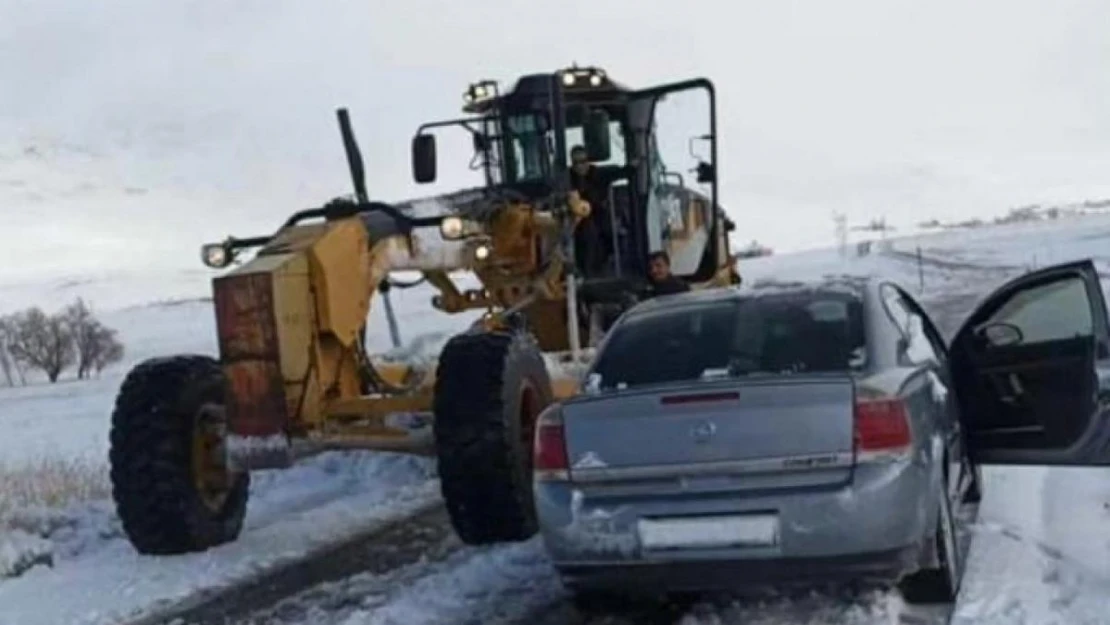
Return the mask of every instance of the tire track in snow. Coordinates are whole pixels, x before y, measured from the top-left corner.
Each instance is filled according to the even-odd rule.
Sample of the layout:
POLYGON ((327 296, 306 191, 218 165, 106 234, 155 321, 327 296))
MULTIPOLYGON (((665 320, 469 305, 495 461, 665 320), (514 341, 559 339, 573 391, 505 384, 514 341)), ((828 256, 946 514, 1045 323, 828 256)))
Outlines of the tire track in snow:
POLYGON ((441 518, 446 536, 426 550, 424 555, 402 566, 383 571, 368 570, 335 582, 321 584, 244 615, 227 615, 223 620, 185 621, 189 625, 344 625, 417 625, 449 623, 467 625, 491 625, 512 623, 539 607, 556 603, 563 592, 537 539, 521 543, 487 547, 464 547, 441 518))
POLYGON ((416 562, 434 552, 451 535, 445 509, 438 503, 409 517, 395 520, 371 533, 330 547, 306 558, 266 573, 248 582, 207 594, 186 605, 133 621, 127 625, 153 625, 163 623, 178 625, 224 625, 240 622, 253 622, 252 617, 262 614, 288 597, 320 585, 345 579, 363 572, 382 573, 416 562))

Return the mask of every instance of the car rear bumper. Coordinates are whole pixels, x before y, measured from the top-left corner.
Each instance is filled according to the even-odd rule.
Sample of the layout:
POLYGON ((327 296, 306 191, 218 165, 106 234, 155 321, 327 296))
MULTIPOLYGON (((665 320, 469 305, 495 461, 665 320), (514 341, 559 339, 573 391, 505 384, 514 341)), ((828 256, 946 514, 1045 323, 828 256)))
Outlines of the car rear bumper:
POLYGON ((593 563, 559 562, 556 567, 568 587, 596 590, 626 590, 633 587, 639 592, 669 592, 734 590, 742 587, 781 586, 845 582, 892 583, 908 571, 916 568, 919 551, 917 545, 895 550, 819 558, 750 559, 707 559, 674 561, 654 560, 640 560, 605 564, 593 563))
POLYGON ((764 582, 782 584, 820 580, 892 579, 917 569, 923 539, 932 533, 939 490, 939 476, 930 462, 906 460, 854 468, 849 483, 828 487, 743 491, 644 493, 632 496, 617 484, 601 488, 542 482, 536 483, 536 501, 541 533, 553 562, 572 585, 650 585, 654 582, 672 589, 711 589, 723 581, 732 586, 764 582), (779 515, 778 542, 772 546, 685 548, 653 551, 643 548, 638 527, 640 519, 768 513, 779 515))

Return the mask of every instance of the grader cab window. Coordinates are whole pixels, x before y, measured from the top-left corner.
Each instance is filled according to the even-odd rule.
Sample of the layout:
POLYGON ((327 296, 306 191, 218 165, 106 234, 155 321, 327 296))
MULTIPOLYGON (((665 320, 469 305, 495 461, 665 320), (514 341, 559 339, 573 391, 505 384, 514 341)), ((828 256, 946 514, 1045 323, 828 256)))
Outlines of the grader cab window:
MULTIPOLYGON (((611 120, 609 124, 610 134, 610 157, 602 161, 592 161, 595 166, 625 166, 627 162, 627 156, 625 147, 624 130, 619 120, 611 120)), ((582 125, 572 126, 568 124, 566 132, 567 163, 571 161, 571 150, 576 146, 585 145, 585 133, 582 125)))
POLYGON ((506 117, 506 127, 508 131, 508 140, 509 152, 507 182, 535 181, 545 179, 550 171, 550 149, 549 142, 550 132, 546 130, 545 119, 537 114, 523 114, 506 117))

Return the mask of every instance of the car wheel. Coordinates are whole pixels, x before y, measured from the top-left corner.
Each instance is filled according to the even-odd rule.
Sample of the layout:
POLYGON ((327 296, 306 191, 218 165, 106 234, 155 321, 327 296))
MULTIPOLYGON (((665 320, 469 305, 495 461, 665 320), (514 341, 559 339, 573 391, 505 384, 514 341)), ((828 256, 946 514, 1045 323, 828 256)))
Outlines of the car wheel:
POLYGON ((955 601, 959 590, 963 568, 962 554, 960 553, 955 516, 947 496, 942 492, 938 513, 937 525, 933 540, 937 566, 924 568, 906 577, 898 584, 904 599, 907 603, 916 604, 950 603, 955 601))

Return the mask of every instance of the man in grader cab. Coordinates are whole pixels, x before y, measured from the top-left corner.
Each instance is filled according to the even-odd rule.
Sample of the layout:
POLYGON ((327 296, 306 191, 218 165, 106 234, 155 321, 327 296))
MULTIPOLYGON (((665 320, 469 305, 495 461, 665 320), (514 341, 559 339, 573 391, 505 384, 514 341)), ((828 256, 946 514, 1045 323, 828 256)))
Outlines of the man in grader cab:
POLYGON ((227 270, 212 280, 219 358, 189 354, 149 359, 135 366, 123 381, 113 409, 110 459, 113 494, 124 531, 140 553, 165 554, 198 551, 235 539, 241 531, 250 490, 250 471, 287 467, 300 457, 333 449, 383 450, 435 456, 443 499, 456 534, 468 545, 524 540, 535 534, 532 441, 538 414, 581 387, 575 372, 605 329, 581 322, 605 305, 619 311, 652 293, 649 275, 663 252, 669 260, 657 283, 682 280, 693 289, 725 288, 740 281, 729 250, 731 223, 717 204, 715 94, 711 81, 702 78, 640 89, 619 85, 598 68, 576 68, 523 76, 505 94, 491 81, 476 82, 464 95, 466 117, 422 124, 412 141, 412 170, 418 184, 436 180, 435 129, 460 128, 471 135, 484 186, 419 201, 392 204, 369 200, 362 162, 345 109, 337 112, 356 195, 293 213, 276 232, 204 245, 201 256, 209 268, 227 270), (434 367, 368 354, 366 338, 371 302, 382 301, 394 345, 402 344, 389 301, 389 289, 413 286, 390 277, 397 271, 414 271, 437 292, 429 305, 446 314, 483 311, 481 318, 446 342, 434 367), (576 237, 588 248, 591 238, 574 233, 590 222, 611 271, 577 261, 576 237), (452 276, 467 270, 481 284, 467 289, 452 276), (709 143, 704 155, 694 155, 693 142, 709 143), (253 257, 235 261, 247 249, 257 250, 253 257))
POLYGON ((580 144, 571 148, 570 157, 571 167, 569 173, 570 185, 591 207, 590 214, 579 223, 575 232, 576 261, 586 275, 600 275, 613 260, 616 247, 614 241, 624 223, 623 214, 618 214, 609 201, 611 186, 618 179, 628 178, 631 173, 627 167, 619 167, 602 169, 590 162, 586 148, 580 144))

